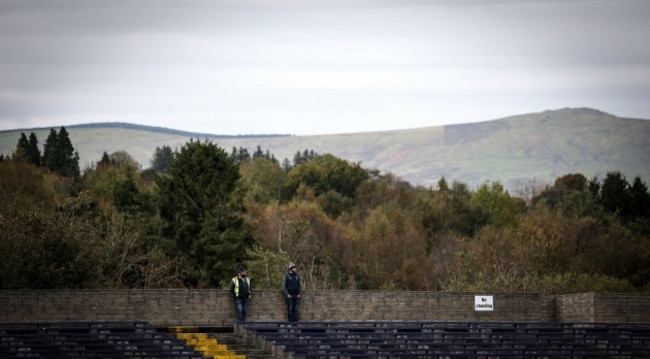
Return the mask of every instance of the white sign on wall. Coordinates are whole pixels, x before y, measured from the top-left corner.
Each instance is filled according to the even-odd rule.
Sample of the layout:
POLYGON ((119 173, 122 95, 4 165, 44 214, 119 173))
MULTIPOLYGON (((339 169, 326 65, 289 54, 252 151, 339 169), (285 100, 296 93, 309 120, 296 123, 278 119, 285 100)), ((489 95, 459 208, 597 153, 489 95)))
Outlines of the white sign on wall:
POLYGON ((493 296, 475 296, 475 311, 493 311, 494 308, 493 303, 493 296))

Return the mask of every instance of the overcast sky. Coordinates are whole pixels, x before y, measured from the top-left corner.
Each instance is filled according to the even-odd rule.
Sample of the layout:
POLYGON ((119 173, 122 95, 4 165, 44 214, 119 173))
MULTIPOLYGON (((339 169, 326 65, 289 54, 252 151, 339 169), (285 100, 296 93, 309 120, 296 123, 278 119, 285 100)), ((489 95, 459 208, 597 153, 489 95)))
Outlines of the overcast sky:
POLYGON ((591 107, 622 117, 650 119, 650 0, 214 0, 191 1, 171 0, 57 0, 0 0, 0 130, 104 122, 124 122, 215 134, 329 134, 402 129, 491 120, 514 115, 568 107, 591 107))

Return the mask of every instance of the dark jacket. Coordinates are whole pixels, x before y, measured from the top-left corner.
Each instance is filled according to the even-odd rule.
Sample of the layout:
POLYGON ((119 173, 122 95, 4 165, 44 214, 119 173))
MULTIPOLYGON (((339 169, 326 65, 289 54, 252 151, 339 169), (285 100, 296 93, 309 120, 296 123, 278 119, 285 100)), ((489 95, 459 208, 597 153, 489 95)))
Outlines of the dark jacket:
POLYGON ((283 283, 283 290, 285 295, 289 295, 294 296, 300 294, 301 290, 300 279, 299 274, 295 273, 288 272, 285 276, 283 283))
POLYGON ((230 286, 230 290, 232 294, 235 298, 250 298, 250 293, 252 290, 252 286, 249 286, 251 280, 247 278, 241 279, 237 276, 231 280, 230 286), (236 295, 235 290, 235 281, 238 281, 238 295, 236 295))

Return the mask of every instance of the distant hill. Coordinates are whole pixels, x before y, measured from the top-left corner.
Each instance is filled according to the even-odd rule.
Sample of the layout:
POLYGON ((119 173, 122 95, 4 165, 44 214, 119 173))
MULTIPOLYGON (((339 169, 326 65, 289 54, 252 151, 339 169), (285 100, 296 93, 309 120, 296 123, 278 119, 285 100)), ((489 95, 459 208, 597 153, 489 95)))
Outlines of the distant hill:
MULTIPOLYGON (((568 173, 581 173, 590 178, 594 176, 602 177, 610 170, 620 170, 630 181, 638 174, 647 184, 650 177, 650 120, 620 118, 597 110, 585 109, 554 110, 477 123, 390 131, 311 136, 271 135, 223 136, 211 134, 191 133, 156 127, 141 126, 121 123, 82 125, 66 127, 73 143, 79 152, 82 169, 102 157, 103 152, 126 151, 145 168, 149 167, 150 161, 156 147, 167 145, 176 150, 192 138, 209 139, 230 153, 233 147, 246 147, 252 153, 259 144, 264 151, 268 150, 279 160, 292 159, 296 152, 311 149, 320 154, 327 153, 355 162, 361 162, 363 167, 392 173, 414 185, 435 186, 442 175, 449 181, 459 180, 473 187, 485 181, 500 181, 510 189, 525 180, 535 179, 539 183, 550 183, 556 178, 568 173)), ((8 154, 14 151, 21 132, 35 132, 42 147, 50 128, 0 131, 0 153, 8 154)))

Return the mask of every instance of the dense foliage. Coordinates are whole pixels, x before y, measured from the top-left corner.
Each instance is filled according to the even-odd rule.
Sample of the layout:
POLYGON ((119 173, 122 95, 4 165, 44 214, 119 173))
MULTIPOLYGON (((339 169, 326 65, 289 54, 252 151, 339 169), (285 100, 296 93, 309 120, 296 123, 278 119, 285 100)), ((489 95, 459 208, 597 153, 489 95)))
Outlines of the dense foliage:
POLYGON ((70 166, 51 168, 51 155, 59 151, 75 162, 63 130, 48 137, 43 156, 38 155, 37 139, 22 135, 13 155, 0 160, 0 256, 1 289, 224 287, 239 265, 245 265, 257 288, 279 288, 288 261, 298 262, 306 289, 362 289, 535 292, 553 294, 593 291, 626 292, 650 292, 650 196, 646 184, 638 177, 629 182, 620 172, 611 171, 601 180, 574 173, 558 178, 554 184, 532 189, 530 198, 512 196, 498 181, 485 183, 472 190, 461 181, 448 182, 443 176, 434 188, 414 187, 389 173, 383 174, 328 154, 319 155, 307 150, 297 153, 293 161, 278 162, 268 151, 234 148, 230 154, 211 142, 191 141, 174 153, 169 147, 155 148, 151 169, 143 170, 125 152, 106 155, 82 172, 69 170, 70 166))
POLYGON ((159 176, 156 181, 159 200, 159 212, 163 222, 162 237, 172 241, 174 247, 188 265, 189 274, 184 278, 186 285, 212 287, 217 286, 246 258, 244 250, 253 244, 252 234, 244 220, 242 215, 245 210, 243 204, 243 193, 240 188, 240 175, 238 166, 227 155, 223 150, 210 142, 191 141, 183 147, 172 162, 168 175, 159 176))

